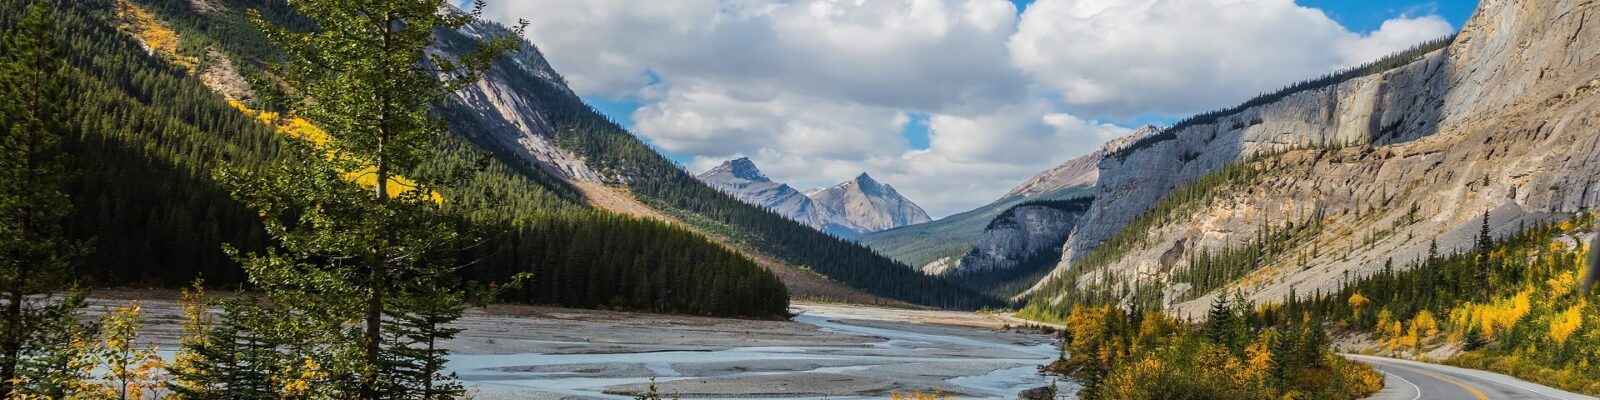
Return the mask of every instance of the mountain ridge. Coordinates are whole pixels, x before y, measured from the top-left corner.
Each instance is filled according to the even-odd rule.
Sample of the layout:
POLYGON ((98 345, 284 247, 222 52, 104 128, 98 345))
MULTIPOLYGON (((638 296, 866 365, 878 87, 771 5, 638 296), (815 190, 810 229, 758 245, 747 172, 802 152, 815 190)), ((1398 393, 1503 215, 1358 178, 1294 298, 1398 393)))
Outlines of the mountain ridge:
POLYGON ((695 177, 700 180, 747 203, 767 208, 790 219, 835 236, 848 237, 931 221, 925 211, 887 184, 881 183, 864 172, 851 179, 829 187, 798 191, 786 184, 772 182, 747 156, 727 161, 695 177))
POLYGON ((1486 0, 1457 36, 1390 57, 1362 68, 1303 83, 1222 112, 1201 115, 1139 141, 1100 162, 1095 204, 1063 249, 1063 255, 1051 277, 1041 282, 1029 308, 1058 315, 1073 299, 1109 290, 1120 283, 1144 282, 1151 302, 1173 303, 1178 313, 1201 313, 1215 292, 1194 293, 1194 282, 1179 281, 1178 272, 1211 266, 1184 261, 1197 253, 1244 249, 1250 238, 1313 218, 1322 231, 1309 233, 1250 268, 1229 271, 1227 287, 1244 289, 1251 300, 1272 301, 1296 288, 1301 295, 1334 289, 1346 274, 1361 276, 1382 269, 1387 260, 1419 258, 1434 241, 1442 251, 1452 252, 1467 244, 1485 212, 1496 235, 1508 233, 1521 225, 1558 219, 1600 203, 1591 177, 1600 172, 1594 136, 1580 133, 1594 128, 1600 84, 1600 39, 1581 33, 1596 20, 1595 3, 1486 0))

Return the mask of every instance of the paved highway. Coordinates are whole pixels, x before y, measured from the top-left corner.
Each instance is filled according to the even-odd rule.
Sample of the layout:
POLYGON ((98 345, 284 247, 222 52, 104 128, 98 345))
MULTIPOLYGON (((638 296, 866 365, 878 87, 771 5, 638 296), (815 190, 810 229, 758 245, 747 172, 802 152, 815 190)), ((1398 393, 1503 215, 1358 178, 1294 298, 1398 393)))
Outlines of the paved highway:
POLYGON ((1496 373, 1412 361, 1370 356, 1346 354, 1345 357, 1371 365, 1385 374, 1387 379, 1385 389, 1370 399, 1377 400, 1499 400, 1503 399, 1576 400, 1600 400, 1595 397, 1571 393, 1496 373))

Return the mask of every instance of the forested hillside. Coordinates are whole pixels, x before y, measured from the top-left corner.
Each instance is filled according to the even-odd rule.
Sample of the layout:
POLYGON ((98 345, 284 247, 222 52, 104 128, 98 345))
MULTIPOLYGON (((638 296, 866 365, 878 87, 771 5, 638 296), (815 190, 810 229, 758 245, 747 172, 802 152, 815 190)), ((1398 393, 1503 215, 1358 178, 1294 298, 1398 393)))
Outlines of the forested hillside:
POLYGON ((1523 227, 1514 233, 1497 239, 1490 236, 1486 218, 1472 247, 1461 251, 1434 250, 1415 260, 1386 260, 1386 267, 1375 275, 1348 279, 1339 290, 1306 298, 1288 297, 1282 306, 1266 309, 1273 314, 1292 316, 1304 313, 1326 316, 1341 333, 1369 337, 1372 347, 1353 349, 1403 356, 1447 354, 1463 351, 1449 362, 1469 368, 1491 370, 1578 392, 1600 395, 1600 370, 1593 367, 1600 362, 1600 313, 1593 308, 1600 300, 1600 290, 1582 288, 1585 255, 1592 250, 1581 239, 1595 234, 1595 214, 1585 213, 1565 222, 1523 227))
MULTIPOLYGON (((121 3, 113 0, 62 1, 52 13, 61 28, 55 38, 65 50, 71 98, 62 99, 73 112, 67 144, 78 177, 67 192, 78 209, 67 226, 70 236, 93 241, 93 252, 84 259, 81 274, 100 284, 180 285, 201 276, 214 284, 236 284, 244 280, 239 266, 221 251, 224 243, 250 252, 267 247, 259 217, 231 198, 211 177, 219 165, 259 169, 277 158, 285 140, 298 140, 276 133, 273 124, 237 109, 195 76, 224 57, 250 81, 256 95, 243 101, 254 109, 281 110, 284 106, 266 72, 276 53, 245 20, 243 9, 261 9, 263 16, 289 27, 302 27, 279 1, 207 1, 218 8, 203 16, 184 0, 121 3), (152 23, 125 17, 128 4, 147 7, 176 38, 176 56, 193 58, 193 66, 142 46, 128 34, 130 23, 152 23)), ((518 273, 533 272, 523 289, 509 292, 512 299, 571 306, 625 308, 652 311, 769 318, 786 314, 787 294, 781 282, 749 260, 680 227, 592 210, 555 179, 525 165, 503 163, 467 141, 446 137, 437 142, 431 158, 407 175, 451 182, 440 191, 463 231, 484 233, 480 244, 458 254, 466 276, 487 281, 503 281, 518 273)), ((0 28, 10 28, 29 1, 2 0, 0 28)))

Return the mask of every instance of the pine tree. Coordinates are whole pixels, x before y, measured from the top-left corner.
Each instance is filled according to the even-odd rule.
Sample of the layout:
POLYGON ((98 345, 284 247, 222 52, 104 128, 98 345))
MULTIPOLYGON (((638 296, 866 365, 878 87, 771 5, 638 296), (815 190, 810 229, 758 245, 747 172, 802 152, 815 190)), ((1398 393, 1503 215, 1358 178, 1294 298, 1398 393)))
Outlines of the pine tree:
MULTIPOLYGON (((251 254, 232 251, 273 305, 298 318, 261 321, 274 325, 253 330, 299 336, 272 338, 285 343, 298 343, 307 369, 326 369, 335 386, 299 385, 331 396, 367 399, 422 396, 417 388, 392 386, 382 378, 437 367, 416 364, 441 355, 430 348, 427 357, 403 357, 385 336, 386 324, 432 312, 411 308, 423 304, 450 305, 449 290, 439 290, 456 270, 447 251, 463 240, 454 221, 441 210, 441 182, 401 175, 416 172, 430 156, 446 125, 431 115, 431 106, 452 91, 476 81, 499 55, 516 47, 519 39, 514 35, 480 41, 472 52, 453 58, 429 54, 437 30, 459 29, 477 20, 484 2, 471 13, 452 12, 446 0, 307 0, 296 3, 297 11, 321 29, 309 32, 276 27, 253 11, 252 18, 285 53, 284 77, 300 97, 290 109, 325 130, 332 137, 290 144, 282 162, 265 172, 226 168, 218 174, 235 196, 262 215, 269 234, 285 250, 251 254), (362 321, 358 329, 344 329, 343 321, 362 321)), ((443 388, 430 372, 423 387, 443 388)), ((455 317, 437 313, 444 321, 428 320, 439 325, 455 317)))
POLYGON ((1292 325, 1285 325, 1274 329, 1270 349, 1269 369, 1271 375, 1280 387, 1287 387, 1294 372, 1303 367, 1302 360, 1299 355, 1302 331, 1301 327, 1292 325))
POLYGON ((1205 334, 1212 342, 1226 346, 1230 345, 1232 340, 1231 332, 1234 316, 1233 309, 1227 301, 1228 291, 1224 290, 1216 296, 1208 313, 1205 328, 1205 334))
POLYGON ((1426 262, 1431 263, 1437 260, 1439 256, 1437 242, 1437 237, 1430 240, 1427 255, 1426 262))
POLYGON ((462 332, 461 328, 445 325, 461 317, 462 311, 461 293, 455 293, 445 288, 432 288, 436 293, 413 297, 407 300, 422 303, 402 305, 411 313, 398 315, 395 322, 389 325, 386 339, 387 367, 382 369, 387 375, 381 379, 390 385, 388 391, 391 396, 431 400, 459 399, 465 392, 464 387, 455 381, 455 375, 444 373, 447 353, 441 346, 441 341, 447 340, 462 332))
POLYGON ((246 298, 221 302, 224 312, 219 321, 210 316, 211 301, 204 296, 201 286, 197 283, 193 289, 186 292, 180 304, 185 311, 184 334, 180 341, 180 348, 169 371, 173 378, 166 384, 174 399, 238 400, 265 400, 278 398, 272 378, 276 372, 276 345, 246 331, 244 319, 261 316, 251 314, 250 299, 246 298))
POLYGON ((1463 340, 1463 350, 1468 351, 1473 351, 1481 349, 1489 344, 1478 327, 1469 327, 1463 340))
POLYGON ((1486 210, 1483 214, 1479 233, 1476 239, 1474 250, 1476 265, 1476 280, 1479 286, 1478 301, 1486 301, 1490 298, 1491 288, 1491 277, 1492 263, 1490 256, 1493 244, 1489 224, 1489 214, 1486 210))
POLYGON ((49 369, 47 365, 35 365, 34 358, 50 359, 49 349, 62 349, 80 328, 71 317, 82 307, 82 294, 73 288, 73 259, 85 252, 87 246, 66 236, 63 221, 74 211, 64 188, 71 176, 66 155, 60 147, 65 135, 65 119, 70 113, 65 103, 66 89, 61 77, 66 66, 54 40, 53 1, 40 1, 30 6, 15 28, 4 35, 0 56, 0 293, 5 303, 0 315, 0 395, 26 394, 30 383, 49 385, 39 368, 49 369), (42 299, 38 295, 65 295, 42 299))

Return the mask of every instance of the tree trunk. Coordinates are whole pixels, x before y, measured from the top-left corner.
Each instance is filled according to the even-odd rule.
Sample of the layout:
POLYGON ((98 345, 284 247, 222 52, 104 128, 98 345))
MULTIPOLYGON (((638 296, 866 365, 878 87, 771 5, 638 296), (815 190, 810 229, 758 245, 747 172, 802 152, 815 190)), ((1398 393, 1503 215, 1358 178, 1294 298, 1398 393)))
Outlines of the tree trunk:
MULTIPOLYGON (((372 370, 363 385, 363 398, 370 400, 377 399, 377 372, 381 358, 381 328, 384 303, 384 294, 387 284, 387 256, 385 250, 388 246, 389 232, 385 223, 379 243, 369 267, 369 294, 366 316, 366 337, 365 362, 372 370)), ((377 173, 376 196, 381 208, 386 207, 389 200, 387 191, 389 175, 388 168, 381 156, 387 137, 386 128, 379 128, 384 130, 380 134, 378 145, 380 157, 377 163, 377 173)))

